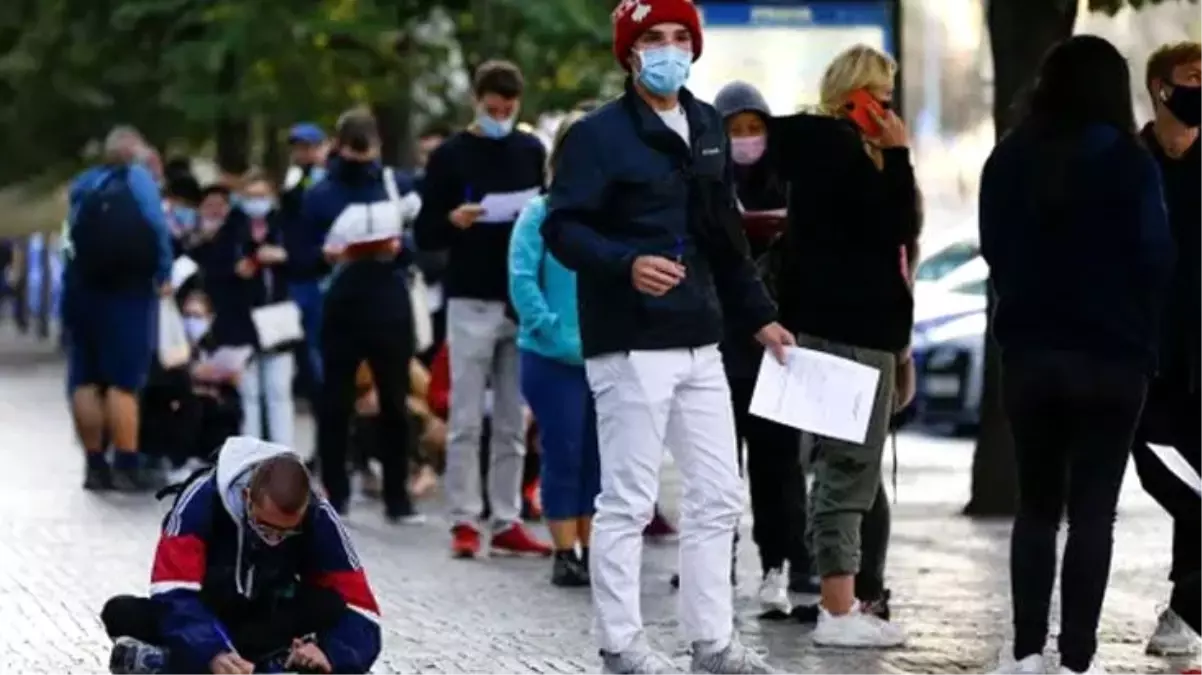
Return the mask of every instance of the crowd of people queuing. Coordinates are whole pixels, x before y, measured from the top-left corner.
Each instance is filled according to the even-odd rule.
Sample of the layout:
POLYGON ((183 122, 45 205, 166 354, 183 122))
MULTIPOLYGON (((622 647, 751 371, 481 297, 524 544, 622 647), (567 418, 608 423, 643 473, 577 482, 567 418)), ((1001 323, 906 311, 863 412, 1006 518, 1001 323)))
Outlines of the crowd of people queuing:
MULTIPOLYGON (((420 138, 418 167, 405 171, 382 165, 376 121, 361 109, 342 114, 331 137, 307 122, 290 131, 293 165, 279 186, 259 172, 202 187, 181 162, 163 162, 133 129, 117 128, 105 139, 105 161, 72 184, 65 300, 71 406, 85 457, 85 489, 174 493, 152 569, 152 598, 115 597, 101 614, 114 645, 113 672, 250 672, 270 667, 364 673, 381 650, 377 605, 341 520, 350 508, 354 475, 396 524, 421 522, 420 500, 441 480, 451 518, 450 551, 461 559, 489 550, 551 557, 551 584, 591 588, 602 667, 613 674, 674 672, 644 637, 639 601, 643 537, 669 531, 656 506, 664 452, 672 452, 683 483, 679 522, 681 623, 696 672, 759 673, 771 668, 735 635, 731 591, 746 468, 764 615, 814 621, 813 642, 830 647, 887 648, 905 644, 885 581, 891 514, 880 466, 893 419, 914 394, 912 283, 924 213, 903 123, 893 104, 895 62, 865 45, 843 51, 826 69, 815 111, 776 115, 753 86, 733 81, 709 105, 684 87, 704 40, 696 8, 687 0, 625 0, 613 13, 613 56, 630 75, 619 98, 569 113, 548 147, 519 123, 524 78, 509 61, 488 61, 474 73, 475 120, 463 130, 432 129, 420 138), (748 413, 759 363, 801 347, 854 361, 880 374, 865 440, 858 443, 810 434, 748 413), (296 454, 294 380, 317 414, 316 457, 306 466, 296 454), (165 307, 181 316, 186 355, 168 363, 161 333, 165 307), (542 517, 551 536, 544 542, 525 522, 542 517), (176 279, 182 257, 200 270, 176 279), (796 593, 819 598, 794 608, 796 593)), ((1134 124, 1129 66, 1108 41, 1080 35, 1050 52, 1018 120, 985 165, 981 191, 981 246, 993 276, 1005 398, 1017 449, 1021 505, 1010 550, 1015 642, 1001 654, 999 672, 1042 673, 1060 519, 1067 512, 1059 641, 1062 672, 1097 672, 1096 635, 1107 580, 1119 486, 1132 448, 1144 484, 1174 517, 1173 594, 1148 648, 1156 654, 1191 654, 1199 627, 1199 496, 1169 473, 1153 446, 1167 446, 1199 470, 1199 124, 1202 59, 1196 42, 1165 46, 1148 63, 1146 82, 1157 116, 1141 133, 1134 124)))

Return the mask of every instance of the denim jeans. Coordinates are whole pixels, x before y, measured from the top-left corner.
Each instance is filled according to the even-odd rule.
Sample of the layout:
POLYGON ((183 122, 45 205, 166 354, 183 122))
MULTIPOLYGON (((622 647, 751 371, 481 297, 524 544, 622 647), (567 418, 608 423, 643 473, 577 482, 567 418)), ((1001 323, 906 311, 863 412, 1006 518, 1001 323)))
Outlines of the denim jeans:
POLYGON ((295 424, 295 409, 291 386, 294 373, 294 358, 291 352, 257 354, 248 364, 239 382, 239 389, 243 410, 242 434, 293 447, 295 424), (267 429, 263 429, 264 405, 267 419, 267 429))

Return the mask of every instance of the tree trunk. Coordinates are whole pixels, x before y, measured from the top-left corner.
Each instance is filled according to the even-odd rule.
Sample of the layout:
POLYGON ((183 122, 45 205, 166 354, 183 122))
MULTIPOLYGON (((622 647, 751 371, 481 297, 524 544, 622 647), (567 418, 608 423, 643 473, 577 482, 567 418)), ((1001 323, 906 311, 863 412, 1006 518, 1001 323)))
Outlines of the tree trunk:
MULTIPOLYGON (((993 114, 996 133, 999 138, 1017 121, 1018 103, 1033 81, 1043 57, 1052 46, 1071 35, 1077 12, 1077 0, 989 0, 987 17, 994 68, 994 91, 993 114)), ((1000 360, 990 325, 985 338, 984 388, 981 405, 981 422, 973 463, 971 497, 964 510, 967 515, 989 517, 1014 515, 1017 504, 1017 493, 1013 441, 1001 401, 1000 360)), ((994 299, 991 292, 987 315, 992 317, 994 299)))
MULTIPOLYGON (((223 175, 242 176, 248 169, 251 131, 249 118, 244 115, 228 112, 228 108, 217 117, 215 132, 217 163, 223 175)), ((227 55, 218 76, 217 87, 219 95, 224 99, 231 98, 238 85, 239 75, 233 55, 227 55)))

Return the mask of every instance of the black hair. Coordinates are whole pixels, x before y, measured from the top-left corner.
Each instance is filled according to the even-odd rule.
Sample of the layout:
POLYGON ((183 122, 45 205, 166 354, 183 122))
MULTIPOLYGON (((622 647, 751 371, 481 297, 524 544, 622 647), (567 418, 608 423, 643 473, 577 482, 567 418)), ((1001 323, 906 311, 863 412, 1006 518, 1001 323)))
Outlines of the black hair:
POLYGON ((198 203, 213 195, 220 195, 228 201, 230 198, 232 192, 228 186, 219 183, 217 184, 210 184, 202 189, 198 203))
POLYGON ((515 99, 521 96, 524 90, 524 79, 520 70, 517 65, 509 61, 501 60, 489 60, 479 66, 475 74, 473 82, 473 92, 477 99, 487 94, 495 94, 506 99, 515 99))
POLYGON ((196 206, 202 199, 203 194, 200 184, 191 174, 175 175, 168 173, 166 177, 166 195, 192 206, 196 206))
POLYGON ((356 108, 343 113, 337 121, 335 133, 335 143, 338 147, 361 153, 369 150, 380 142, 380 138, 377 123, 370 111, 360 108, 356 108))
POLYGON ((1114 151, 1133 150, 1142 145, 1138 137, 1133 107, 1130 70, 1125 58, 1112 43, 1098 36, 1078 35, 1058 43, 1047 53, 1029 90, 1017 129, 1031 134, 1037 157, 1034 163, 1030 197, 1046 222, 1052 226, 1067 220, 1071 193, 1076 192, 1078 177, 1074 168, 1080 161, 1080 145, 1083 132, 1092 127, 1110 127, 1118 132, 1120 145, 1114 151))
POLYGON ((1133 107, 1130 70, 1127 61, 1113 44, 1101 37, 1090 35, 1078 35, 1058 43, 1045 56, 1031 89, 1023 119, 1053 134, 1077 131, 1091 125, 1100 124, 1134 135, 1137 129, 1133 107))

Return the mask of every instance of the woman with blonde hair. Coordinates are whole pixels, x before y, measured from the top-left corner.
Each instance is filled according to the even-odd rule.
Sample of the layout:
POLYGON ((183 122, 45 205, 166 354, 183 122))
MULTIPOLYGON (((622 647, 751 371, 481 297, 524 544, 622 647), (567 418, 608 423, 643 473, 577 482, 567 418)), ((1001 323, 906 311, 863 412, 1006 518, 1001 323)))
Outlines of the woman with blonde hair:
MULTIPOLYGON (((587 586, 590 582, 588 570, 588 545, 595 499, 600 489, 600 472, 593 400, 584 367, 577 309, 576 274, 562 265, 545 247, 540 230, 547 211, 545 197, 539 195, 524 208, 512 231, 509 253, 509 295, 518 316, 521 389, 540 429, 542 506, 554 548, 551 583, 558 586, 587 586)), ((547 175, 551 178, 561 143, 571 125, 584 115, 574 111, 559 125, 549 158, 547 175)))
POLYGON ((884 556, 870 551, 888 539, 888 517, 871 516, 873 509, 888 506, 881 489, 882 455, 897 397, 896 371, 906 361, 913 316, 907 250, 917 239, 920 221, 914 172, 910 163, 905 125, 892 110, 896 64, 890 56, 862 44, 842 52, 828 67, 821 84, 820 114, 801 114, 775 119, 769 132, 777 149, 774 160, 778 173, 789 185, 789 203, 806 205, 789 211, 782 247, 777 291, 782 322, 798 335, 798 345, 860 363, 878 371, 879 377, 863 442, 814 436, 814 473, 809 520, 811 554, 822 586, 814 642, 823 645, 849 647, 894 647, 905 642, 905 632, 888 621, 878 570, 884 556))

